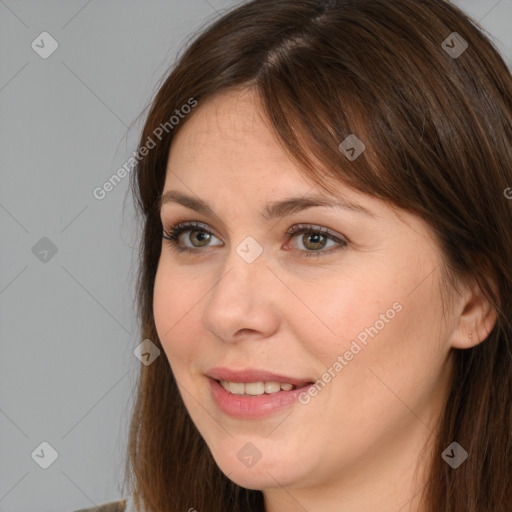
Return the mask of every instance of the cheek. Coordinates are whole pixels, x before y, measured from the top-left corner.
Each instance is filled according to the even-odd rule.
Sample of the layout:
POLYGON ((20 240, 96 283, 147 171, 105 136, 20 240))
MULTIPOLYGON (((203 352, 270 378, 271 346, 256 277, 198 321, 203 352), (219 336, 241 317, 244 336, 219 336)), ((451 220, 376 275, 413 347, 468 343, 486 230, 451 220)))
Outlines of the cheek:
MULTIPOLYGON (((336 373, 332 390, 334 400, 348 406, 354 419, 370 431, 376 427, 376 417, 382 424, 392 422, 390 418, 386 419, 387 412, 394 411, 398 414, 408 410, 404 403, 414 411, 422 409, 423 404, 441 379, 443 352, 440 339, 440 322, 441 310, 437 292, 430 281, 410 293, 412 279, 392 287, 390 281, 384 286, 380 283, 372 294, 370 289, 359 295, 361 303, 345 302, 346 308, 340 311, 338 326, 338 344, 333 343, 330 360, 323 360, 327 367, 332 367, 339 355, 344 356, 343 368, 336 373)), ((351 290, 351 296, 357 296, 358 292, 351 290)))
POLYGON ((356 340, 361 347, 365 347, 376 333, 385 332, 400 314, 396 311, 402 307, 397 302, 400 296, 396 286, 391 285, 389 279, 384 282, 382 275, 374 278, 366 273, 367 278, 363 281, 359 278, 343 276, 335 279, 324 280, 325 287, 316 286, 310 289, 303 289, 302 297, 307 297, 304 301, 310 307, 310 311, 304 306, 300 306, 300 315, 297 304, 294 315, 297 319, 301 317, 302 333, 314 343, 316 350, 324 363, 328 363, 328 357, 335 360, 338 355, 342 354, 352 346, 352 342, 356 340))
POLYGON ((166 269, 166 265, 160 264, 156 273, 153 297, 153 313, 157 333, 171 365, 175 369, 176 363, 191 359, 197 348, 196 346, 201 338, 194 334, 194 329, 198 329, 199 323, 197 318, 198 304, 199 299, 194 291, 191 281, 173 269, 172 273, 166 269))
POLYGON ((439 351, 439 320, 441 312, 436 290, 429 279, 410 293, 418 279, 413 267, 409 272, 397 272, 364 273, 365 279, 361 279, 362 272, 358 273, 358 278, 354 277, 332 280, 328 284, 328 293, 318 294, 318 287, 315 301, 310 289, 308 293, 312 310, 317 314, 306 314, 300 324, 301 331, 294 334, 308 342, 309 351, 337 376, 343 374, 342 378, 333 379, 339 382, 344 381, 343 386, 363 388, 379 378, 375 375, 385 377, 388 382, 401 386, 406 375, 413 382, 426 377, 427 368, 434 363, 439 351), (338 356, 342 356, 343 361, 339 361, 338 356))

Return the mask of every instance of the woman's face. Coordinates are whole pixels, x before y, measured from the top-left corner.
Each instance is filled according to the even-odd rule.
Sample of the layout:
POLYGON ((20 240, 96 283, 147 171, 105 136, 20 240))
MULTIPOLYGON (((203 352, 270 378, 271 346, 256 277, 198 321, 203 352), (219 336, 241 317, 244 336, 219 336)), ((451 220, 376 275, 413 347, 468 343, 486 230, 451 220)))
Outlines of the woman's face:
POLYGON ((390 491, 377 486, 383 470, 398 484, 403 475, 412 472, 447 390, 450 368, 448 335, 454 324, 448 311, 444 320, 439 282, 441 265, 440 253, 423 221, 402 210, 399 218, 390 205, 337 184, 330 195, 306 179, 285 154, 261 117, 256 96, 248 92, 227 94, 200 105, 175 138, 170 153, 164 193, 173 191, 208 204, 213 212, 198 211, 170 199, 162 205, 161 220, 167 233, 178 221, 201 223, 182 232, 175 241, 193 252, 180 252, 163 239, 154 292, 154 315, 158 334, 180 389, 186 408, 222 471, 239 486, 256 489, 313 489, 343 481, 351 485, 367 485, 376 495, 390 491), (306 198, 312 195, 359 205, 353 208, 320 206, 274 210, 282 216, 263 217, 266 206, 289 198, 306 198), (236 372, 255 370, 253 375, 214 374, 236 382, 229 393, 208 375, 219 366, 236 372), (270 372, 300 385, 315 381, 318 385, 272 394, 281 387, 270 377, 255 371, 270 372), (293 226, 306 227, 309 232, 286 235, 293 226), (244 387, 240 382, 267 382, 244 387), (269 394, 255 396, 266 388, 269 394))

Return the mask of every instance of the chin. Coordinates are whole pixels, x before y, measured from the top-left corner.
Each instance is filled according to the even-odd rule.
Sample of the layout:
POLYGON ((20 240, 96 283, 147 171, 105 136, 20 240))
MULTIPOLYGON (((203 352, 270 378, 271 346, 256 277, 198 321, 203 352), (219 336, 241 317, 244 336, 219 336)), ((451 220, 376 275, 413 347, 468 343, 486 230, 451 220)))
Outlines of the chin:
POLYGON ((260 490, 282 486, 288 486, 295 480, 294 476, 290 474, 289 469, 278 460, 264 460, 263 457, 251 466, 247 466, 238 459, 236 452, 233 457, 227 458, 225 452, 220 455, 220 459, 214 456, 216 462, 219 468, 224 474, 228 478, 236 484, 247 489, 260 490))
POLYGON ((257 470, 254 468, 225 467, 226 471, 221 466, 220 468, 224 475, 236 484, 244 488, 254 490, 262 490, 270 488, 279 487, 279 485, 288 485, 288 482, 283 482, 279 475, 275 475, 272 471, 266 472, 264 467, 262 467, 257 470))

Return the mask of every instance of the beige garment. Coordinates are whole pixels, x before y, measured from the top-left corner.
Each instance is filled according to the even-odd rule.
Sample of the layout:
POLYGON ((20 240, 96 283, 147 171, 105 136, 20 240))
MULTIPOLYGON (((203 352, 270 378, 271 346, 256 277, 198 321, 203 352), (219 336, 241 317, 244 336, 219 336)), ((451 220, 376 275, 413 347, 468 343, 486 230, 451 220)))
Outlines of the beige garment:
POLYGON ((123 498, 122 500, 110 502, 98 505, 97 507, 88 508, 86 509, 81 509, 74 512, 125 512, 126 508, 126 504, 127 500, 123 498))

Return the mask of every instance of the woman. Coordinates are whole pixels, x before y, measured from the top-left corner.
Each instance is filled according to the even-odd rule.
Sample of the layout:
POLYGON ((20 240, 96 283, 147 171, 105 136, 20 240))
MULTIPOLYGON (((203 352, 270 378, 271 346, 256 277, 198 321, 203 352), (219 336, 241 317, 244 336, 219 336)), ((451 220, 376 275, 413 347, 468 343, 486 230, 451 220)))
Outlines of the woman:
POLYGON ((512 78, 500 55, 475 21, 443 0, 328 0, 254 0, 235 8, 202 32, 182 55, 153 101, 141 138, 133 187, 144 225, 138 288, 142 337, 161 350, 161 356, 141 368, 137 401, 131 425, 126 481, 131 499, 113 504, 118 510, 240 512, 256 511, 509 512, 512 508, 512 324, 512 193, 512 78))

